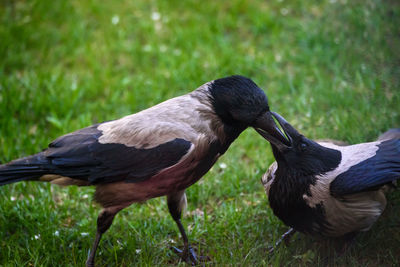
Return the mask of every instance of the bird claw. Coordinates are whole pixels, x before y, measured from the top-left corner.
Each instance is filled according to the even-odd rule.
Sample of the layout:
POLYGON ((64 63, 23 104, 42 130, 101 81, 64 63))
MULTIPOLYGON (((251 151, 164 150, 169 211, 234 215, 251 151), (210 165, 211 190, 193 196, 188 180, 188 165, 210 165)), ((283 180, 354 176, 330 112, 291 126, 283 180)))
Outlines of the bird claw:
POLYGON ((207 261, 209 260, 209 257, 205 256, 197 256, 195 252, 191 246, 188 246, 188 248, 182 250, 176 247, 171 247, 171 250, 175 253, 183 260, 187 263, 193 266, 198 265, 200 260, 200 262, 207 261))
POLYGON ((91 250, 89 249, 88 253, 88 257, 86 262, 85 265, 87 267, 95 267, 94 259, 92 259, 90 255, 91 255, 91 250))
POLYGON ((86 262, 85 266, 88 267, 95 267, 95 265, 93 261, 86 261, 86 262))
POLYGON ((273 246, 268 246, 268 252, 269 254, 273 254, 275 250, 275 247, 273 246))
POLYGON ((292 228, 291 228, 286 232, 285 232, 281 237, 275 244, 275 246, 270 246, 269 249, 269 254, 275 253, 274 252, 275 250, 283 241, 287 247, 288 246, 291 239, 291 238, 296 231, 292 228))

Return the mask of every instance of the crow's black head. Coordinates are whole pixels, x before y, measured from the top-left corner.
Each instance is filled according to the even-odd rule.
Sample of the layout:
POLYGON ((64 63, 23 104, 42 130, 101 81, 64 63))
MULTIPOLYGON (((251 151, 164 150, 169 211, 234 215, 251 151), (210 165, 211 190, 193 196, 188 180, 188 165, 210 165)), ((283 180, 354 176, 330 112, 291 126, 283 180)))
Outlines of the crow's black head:
POLYGON ((267 132, 278 140, 285 142, 284 136, 277 126, 273 119, 269 108, 267 96, 265 94, 251 79, 239 75, 235 75, 212 81, 209 85, 209 90, 213 107, 216 113, 226 125, 242 130, 250 126, 255 128, 258 131, 267 132))
POLYGON ((311 176, 321 174, 332 170, 338 166, 341 160, 341 153, 339 151, 322 146, 315 142, 303 136, 281 116, 279 114, 272 112, 272 114, 277 120, 287 136, 287 142, 283 143, 272 136, 265 134, 265 138, 270 141, 274 155, 278 164, 278 169, 284 170, 285 172, 289 172, 291 177, 299 177, 311 176))
POLYGON ((250 79, 238 75, 228 77, 215 80, 211 83, 209 88, 212 98, 213 106, 216 112, 223 121, 229 124, 233 124, 242 123, 248 126, 256 120, 258 116, 268 111, 269 111, 268 99, 264 92, 250 79))

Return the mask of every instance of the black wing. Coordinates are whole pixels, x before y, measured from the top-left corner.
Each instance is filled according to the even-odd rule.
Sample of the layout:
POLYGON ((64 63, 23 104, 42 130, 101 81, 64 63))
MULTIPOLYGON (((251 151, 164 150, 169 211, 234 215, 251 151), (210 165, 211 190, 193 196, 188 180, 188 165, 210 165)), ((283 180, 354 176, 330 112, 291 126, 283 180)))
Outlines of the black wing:
POLYGON ((97 125, 91 126, 61 137, 52 142, 44 153, 49 161, 49 171, 53 173, 77 179, 86 180, 93 184, 114 182, 118 181, 137 182, 142 181, 154 175, 160 171, 177 163, 187 154, 191 147, 192 143, 186 140, 178 138, 149 149, 138 149, 134 147, 129 147, 123 144, 113 143, 101 144, 98 140, 103 133, 97 129, 97 125))
POLYGON ((377 186, 380 186, 400 178, 400 139, 394 140, 387 140, 378 145, 379 149, 377 151, 376 155, 358 164, 353 166, 347 171, 337 176, 333 182, 331 183, 330 190, 333 195, 343 195, 355 193, 368 190, 377 186))

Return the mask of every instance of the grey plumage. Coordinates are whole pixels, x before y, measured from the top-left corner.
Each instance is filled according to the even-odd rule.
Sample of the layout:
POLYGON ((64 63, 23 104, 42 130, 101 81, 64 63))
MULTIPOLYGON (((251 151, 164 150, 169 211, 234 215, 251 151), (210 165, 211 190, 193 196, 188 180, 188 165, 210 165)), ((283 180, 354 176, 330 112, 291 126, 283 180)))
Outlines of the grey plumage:
POLYGON ((278 121, 282 126, 291 142, 291 146, 285 146, 273 140, 271 144, 277 161, 272 164, 262 178, 262 182, 264 186, 274 213, 288 225, 296 230, 309 234, 336 237, 369 230, 385 209, 386 203, 385 193, 388 185, 400 178, 400 129, 393 129, 380 136, 378 141, 353 145, 338 146, 330 142, 314 142, 301 135, 281 117, 277 115, 278 121))
POLYGON ((254 127, 257 131, 268 133, 280 140, 284 140, 270 113, 266 95, 252 80, 241 76, 231 76, 209 82, 188 94, 171 99, 137 113, 115 120, 94 125, 57 138, 44 151, 26 158, 13 161, 0 167, 0 185, 25 180, 40 180, 62 185, 96 186, 95 200, 104 207, 97 220, 97 232, 93 247, 87 262, 87 266, 93 266, 96 250, 102 235, 111 225, 114 217, 119 211, 135 202, 142 202, 154 197, 167 196, 169 209, 181 232, 185 247, 180 253, 185 260, 195 262, 196 258, 190 246, 185 232, 180 220, 182 211, 186 201, 185 189, 201 178, 239 135, 246 127, 254 127))
POLYGON ((400 139, 400 128, 392 128, 394 129, 390 129, 379 136, 377 140, 379 141, 393 139, 400 139))

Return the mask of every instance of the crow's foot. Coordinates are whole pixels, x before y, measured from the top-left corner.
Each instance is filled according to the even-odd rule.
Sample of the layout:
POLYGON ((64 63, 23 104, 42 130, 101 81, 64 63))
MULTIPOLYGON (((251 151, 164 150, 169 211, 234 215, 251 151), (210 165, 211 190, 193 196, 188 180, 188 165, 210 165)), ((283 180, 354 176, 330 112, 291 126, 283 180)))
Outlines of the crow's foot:
POLYGON ((275 250, 282 242, 283 240, 285 243, 285 245, 288 245, 291 239, 291 238, 296 232, 297 231, 292 228, 291 228, 286 232, 281 236, 281 237, 275 244, 275 246, 269 248, 269 253, 272 254, 275 250))
POLYGON ((91 261, 87 260, 85 266, 88 267, 95 267, 94 261, 91 261))
POLYGON ((199 265, 201 261, 202 262, 209 261, 209 257, 207 256, 197 256, 195 252, 191 246, 187 246, 189 247, 185 248, 182 250, 176 247, 171 247, 171 250, 175 253, 183 260, 187 263, 193 266, 199 265))

